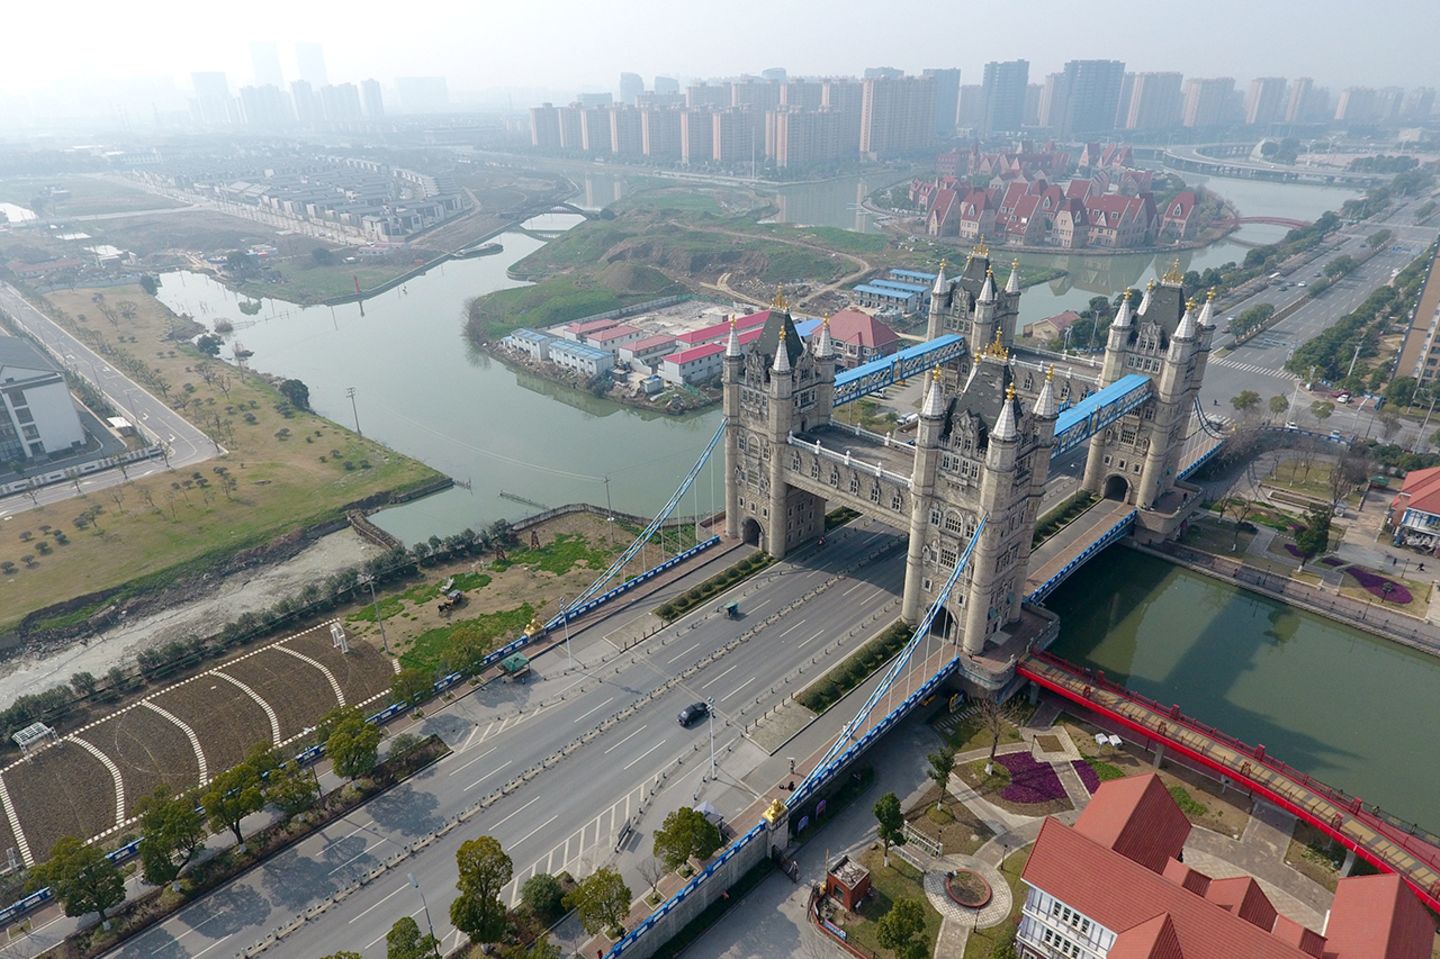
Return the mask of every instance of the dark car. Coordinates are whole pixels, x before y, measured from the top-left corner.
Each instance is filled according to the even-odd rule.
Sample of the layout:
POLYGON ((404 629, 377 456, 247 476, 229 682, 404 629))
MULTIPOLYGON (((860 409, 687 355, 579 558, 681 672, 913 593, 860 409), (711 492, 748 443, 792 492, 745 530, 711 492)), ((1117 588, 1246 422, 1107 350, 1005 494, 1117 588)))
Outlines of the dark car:
POLYGON ((678 715, 678 722, 683 727, 688 727, 706 718, 710 710, 705 702, 697 702, 682 709, 678 715))

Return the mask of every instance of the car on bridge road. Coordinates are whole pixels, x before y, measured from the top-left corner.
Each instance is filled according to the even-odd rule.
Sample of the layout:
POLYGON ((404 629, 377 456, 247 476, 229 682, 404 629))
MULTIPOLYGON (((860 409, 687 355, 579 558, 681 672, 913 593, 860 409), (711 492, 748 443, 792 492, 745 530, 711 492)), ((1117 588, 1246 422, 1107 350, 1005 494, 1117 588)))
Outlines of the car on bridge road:
POLYGON ((687 728, 706 718, 710 712, 707 704, 703 702, 697 702, 682 709, 678 715, 678 721, 681 726, 687 728))

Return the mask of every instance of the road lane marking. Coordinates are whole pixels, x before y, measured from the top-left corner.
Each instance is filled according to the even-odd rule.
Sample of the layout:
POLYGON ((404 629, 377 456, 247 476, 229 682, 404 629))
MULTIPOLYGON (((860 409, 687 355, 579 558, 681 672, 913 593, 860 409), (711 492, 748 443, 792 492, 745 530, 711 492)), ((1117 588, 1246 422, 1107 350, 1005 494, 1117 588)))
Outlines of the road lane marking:
POLYGON ((631 768, 636 765, 657 750, 666 744, 663 740, 657 743, 644 753, 629 763, 622 767, 622 771, 627 771, 631 768))
POLYGON ((198 957, 211 950, 217 947, 233 936, 233 933, 225 936, 198 952, 194 953, 194 959, 198 959, 198 957))
POLYGON ((467 791, 509 766, 514 760, 507 760, 466 787, 463 791, 467 791))
POLYGON ((623 745, 644 730, 648 725, 648 723, 641 726, 628 736, 613 745, 609 748, 605 750, 603 754, 606 755, 623 745))
POLYGON ((801 648, 805 645, 822 635, 824 631, 822 629, 815 634, 798 644, 796 648, 801 648))
POLYGON ((756 679, 759 675, 752 675, 752 676, 735 689, 721 698, 720 702, 724 702, 737 694, 756 679))
POLYGON ((853 586, 841 593, 841 596, 847 596, 855 591, 865 585, 864 581, 859 581, 853 586))
POLYGON ((336 867, 330 871, 327 875, 333 875, 367 854, 373 849, 389 841, 388 838, 381 838, 367 846, 358 853, 336 867))
POLYGON ((356 827, 355 829, 343 836, 336 839, 322 847, 319 852, 323 853, 331 847, 349 838, 357 833, 374 825, 373 819, 372 821, 356 827))
POLYGON ((617 697, 612 697, 599 704, 572 720, 572 724, 577 723, 612 702, 617 697))
POLYGON ((453 776, 461 772, 484 759, 495 752, 500 747, 496 746, 491 748, 482 754, 451 771, 448 775, 453 776))
POLYGON ((672 664, 699 647, 700 643, 697 641, 685 650, 679 653, 675 656, 667 660, 667 664, 672 664))
POLYGON ((517 809, 512 812, 505 817, 494 824, 492 828, 497 829, 506 822, 523 811, 531 805, 540 800, 541 796, 536 796, 517 809))
POLYGON ((393 891, 368 907, 365 910, 348 920, 348 924, 352 924, 362 918, 370 912, 382 905, 390 899, 404 891, 410 884, 406 881, 393 891))
POLYGON ((798 622, 797 622, 788 629, 781 633, 779 637, 783 639, 786 636, 791 632, 803 625, 803 620, 798 622))
POLYGON ((730 673, 737 669, 740 664, 738 663, 726 670, 706 683, 702 684, 701 689, 707 689, 722 679, 730 673))
POLYGON ((521 844, 552 823, 558 818, 558 814, 556 814, 524 836, 509 845, 512 849, 521 844))

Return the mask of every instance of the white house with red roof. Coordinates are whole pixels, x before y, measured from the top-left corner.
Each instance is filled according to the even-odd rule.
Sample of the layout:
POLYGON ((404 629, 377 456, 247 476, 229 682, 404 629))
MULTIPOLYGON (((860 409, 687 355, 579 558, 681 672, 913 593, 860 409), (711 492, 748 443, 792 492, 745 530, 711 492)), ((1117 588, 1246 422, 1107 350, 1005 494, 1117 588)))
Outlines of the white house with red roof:
POLYGON ((1400 493, 1393 498, 1389 509, 1388 523, 1392 530, 1394 543, 1422 549, 1433 554, 1440 551, 1440 466, 1410 471, 1405 478, 1400 493))
POLYGON ((1254 878, 1244 875, 1215 880, 1183 863, 1184 845, 1192 827, 1158 776, 1153 774, 1104 782, 1072 827, 1052 817, 1045 820, 1021 876, 1027 888, 1016 939, 1018 954, 1025 959, 1429 959, 1435 936, 1435 921, 1397 874, 1340 878, 1324 929, 1317 932, 1278 912, 1254 878))
MULTIPOLYGON (((702 345, 678 351, 666 356, 660 361, 659 374, 663 380, 673 385, 690 385, 703 383, 719 376, 723 370, 724 343, 707 343, 702 345)), ((747 334, 753 340, 760 335, 761 330, 754 330, 740 337, 743 343, 747 334)))
POLYGON ((1172 242, 1191 239, 1198 230, 1198 219, 1195 215, 1197 204, 1197 196, 1192 190, 1183 190, 1165 202, 1160 214, 1159 238, 1163 241, 1172 242))
POLYGON ((892 328, 869 313, 856 308, 850 307, 839 311, 829 318, 829 324, 832 346, 836 353, 838 363, 841 367, 850 368, 893 353, 900 347, 900 338, 892 328))

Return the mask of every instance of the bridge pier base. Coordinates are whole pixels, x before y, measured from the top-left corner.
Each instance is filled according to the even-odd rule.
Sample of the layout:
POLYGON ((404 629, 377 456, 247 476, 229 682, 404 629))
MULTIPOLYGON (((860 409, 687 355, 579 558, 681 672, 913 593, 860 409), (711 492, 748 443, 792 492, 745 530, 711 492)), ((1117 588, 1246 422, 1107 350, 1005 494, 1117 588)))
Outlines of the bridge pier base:
POLYGON ((1353 848, 1347 851, 1343 864, 1338 872, 1341 877, 1347 877, 1351 875, 1356 861, 1356 853, 1353 848))
POLYGON ((1027 700, 1029 704, 1033 706, 1038 705, 1040 691, 1038 685, 1032 682, 1027 685, 1027 700))
POLYGON ((1165 744, 1160 741, 1155 741, 1154 754, 1152 762, 1152 769, 1159 769, 1161 765, 1165 752, 1165 744))

